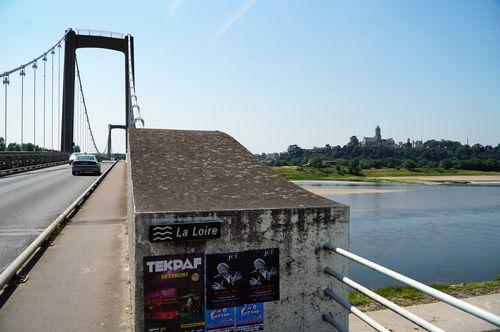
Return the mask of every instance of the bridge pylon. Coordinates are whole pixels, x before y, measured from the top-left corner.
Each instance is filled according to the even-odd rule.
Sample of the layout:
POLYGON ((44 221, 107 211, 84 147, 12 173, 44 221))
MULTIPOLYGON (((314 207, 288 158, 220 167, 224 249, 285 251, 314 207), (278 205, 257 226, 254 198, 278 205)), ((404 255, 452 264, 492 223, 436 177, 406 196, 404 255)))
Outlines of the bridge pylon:
POLYGON ((107 36, 86 34, 79 34, 70 28, 66 35, 65 46, 63 84, 62 111, 61 140, 61 151, 71 153, 73 149, 74 125, 75 78, 76 50, 79 48, 101 48, 118 51, 122 52, 125 56, 125 125, 125 129, 133 125, 133 115, 131 111, 132 107, 131 103, 130 82, 135 80, 133 76, 131 81, 129 75, 135 76, 134 65, 134 50, 133 37, 130 35, 107 36), (131 66, 132 70, 129 70, 129 61, 131 66))

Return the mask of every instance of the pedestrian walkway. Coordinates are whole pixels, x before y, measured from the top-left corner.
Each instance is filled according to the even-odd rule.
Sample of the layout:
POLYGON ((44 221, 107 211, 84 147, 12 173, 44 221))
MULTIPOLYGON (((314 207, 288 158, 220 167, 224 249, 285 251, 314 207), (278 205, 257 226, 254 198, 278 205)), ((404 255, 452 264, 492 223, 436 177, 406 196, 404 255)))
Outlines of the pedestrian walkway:
MULTIPOLYGON (((463 332, 500 331, 497 327, 442 302, 418 305, 406 307, 406 309, 415 314, 446 331, 463 332)), ((418 326, 413 324, 390 310, 379 310, 381 311, 366 312, 369 316, 393 332, 412 331, 425 331, 418 326)), ((500 294, 493 294, 463 299, 464 301, 479 307, 500 316, 500 294)), ((367 331, 371 332, 374 330, 356 317, 351 314, 349 319, 350 323, 350 331, 362 332, 367 331)))
POLYGON ((126 228, 127 200, 126 167, 122 160, 110 172, 92 195, 55 240, 54 245, 48 248, 30 272, 28 282, 19 286, 0 310, 0 332, 14 331, 130 331, 130 295, 129 290, 126 228))

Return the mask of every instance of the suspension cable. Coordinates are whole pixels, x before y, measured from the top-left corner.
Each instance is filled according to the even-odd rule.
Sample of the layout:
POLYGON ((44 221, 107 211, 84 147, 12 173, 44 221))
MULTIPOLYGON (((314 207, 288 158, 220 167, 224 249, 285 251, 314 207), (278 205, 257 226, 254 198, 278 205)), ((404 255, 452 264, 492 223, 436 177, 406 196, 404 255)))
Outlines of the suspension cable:
POLYGON ((9 76, 4 76, 3 81, 3 83, 5 87, 5 104, 4 113, 5 119, 4 126, 5 124, 4 131, 5 151, 7 151, 7 109, 8 101, 7 103, 8 95, 8 86, 10 82, 9 80, 9 76))
POLYGON ((21 151, 25 150, 24 149, 23 144, 23 137, 24 113, 24 82, 25 70, 23 67, 20 71, 21 83, 21 151))
POLYGON ((54 63, 54 55, 55 53, 53 48, 50 53, 51 53, 51 87, 52 85, 51 92, 51 149, 54 150, 54 113, 54 63))
POLYGON ((58 93, 57 114, 57 121, 58 125, 57 132, 57 141, 59 145, 61 141, 60 136, 60 124, 61 126, 60 118, 61 106, 60 108, 61 98, 61 79, 60 75, 61 67, 61 44, 59 43, 57 47, 58 49, 58 93))
POLYGON ((19 71, 19 70, 28 66, 41 59, 63 41, 64 41, 67 35, 70 31, 73 31, 71 29, 67 29, 62 37, 51 47, 45 52, 43 53, 39 56, 30 61, 11 70, 0 73, 0 78, 8 76, 12 73, 19 71))
POLYGON ((46 64, 47 60, 46 53, 43 57, 43 147, 45 150, 46 146, 46 97, 46 64))
POLYGON ((98 154, 101 154, 96 145, 89 118, 86 105, 85 98, 81 81, 81 79, 78 62, 75 54, 75 61, 77 72, 77 76, 80 89, 81 96, 83 107, 84 112, 90 135, 90 136, 93 146, 98 154))
POLYGON ((36 140, 36 76, 37 62, 34 62, 32 66, 33 70, 33 136, 33 145, 34 145, 33 149, 35 152, 36 140))
MULTIPOLYGON (((77 99, 76 102, 76 116, 74 117, 75 121, 74 126, 76 127, 75 134, 75 143, 76 141, 77 142, 81 152, 82 148, 80 134, 80 95, 79 90, 77 86, 75 86, 77 99)), ((76 147, 76 143, 75 144, 76 147)))

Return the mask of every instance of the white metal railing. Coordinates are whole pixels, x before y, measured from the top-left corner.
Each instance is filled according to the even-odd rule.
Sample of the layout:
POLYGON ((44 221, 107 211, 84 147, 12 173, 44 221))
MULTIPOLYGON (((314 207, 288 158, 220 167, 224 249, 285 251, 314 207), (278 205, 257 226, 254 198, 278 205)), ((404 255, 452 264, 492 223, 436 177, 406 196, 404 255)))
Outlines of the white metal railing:
POLYGON ((144 121, 141 117, 140 113, 140 109, 137 102, 137 98, 135 88, 135 81, 133 69, 132 57, 132 53, 131 36, 127 34, 128 46, 128 75, 130 94, 130 101, 131 113, 133 117, 133 121, 134 127, 139 128, 144 128, 144 121))
MULTIPOLYGON (((396 272, 382 266, 341 248, 339 248, 330 243, 326 243, 323 247, 358 263, 408 285, 422 292, 492 324, 500 327, 500 317, 494 314, 451 296, 426 285, 396 272)), ((356 282, 327 267, 324 271, 338 280, 346 284, 378 302, 405 318, 430 331, 441 331, 443 330, 431 324, 419 317, 398 306, 392 302, 375 293, 356 282)), ((341 302, 338 297, 332 296, 333 292, 327 289, 325 293, 333 299, 348 309, 352 306, 345 301, 341 302)), ((377 330, 381 331, 369 323, 354 311, 351 312, 362 319, 377 330)), ((332 316, 325 318, 324 314, 324 319, 331 323, 332 316)))
POLYGON ((75 33, 79 35, 97 36, 102 37, 118 38, 122 39, 126 36, 125 35, 124 33, 114 32, 101 30, 87 29, 74 29, 75 33))

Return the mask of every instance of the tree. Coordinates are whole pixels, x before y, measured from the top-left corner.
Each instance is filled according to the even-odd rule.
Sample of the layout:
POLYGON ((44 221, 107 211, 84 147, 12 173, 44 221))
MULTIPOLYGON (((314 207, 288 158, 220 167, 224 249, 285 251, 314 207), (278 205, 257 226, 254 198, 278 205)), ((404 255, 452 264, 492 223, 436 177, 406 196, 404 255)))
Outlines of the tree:
POLYGON ((348 167, 348 171, 350 174, 357 175, 361 175, 361 170, 359 166, 359 159, 357 158, 355 158, 351 160, 348 167))
POLYGON ((411 171, 415 170, 416 166, 417 166, 415 162, 412 160, 406 160, 404 163, 403 167, 411 171))
POLYGON ((74 148, 74 152, 81 152, 81 149, 79 145, 75 145, 74 148))
POLYGON ((0 137, 0 151, 4 151, 5 149, 5 139, 2 137, 0 137))
POLYGON ((444 159, 439 162, 439 167, 445 169, 449 169, 453 167, 453 163, 452 160, 447 158, 448 159, 444 159))
POLYGON ((318 169, 322 167, 323 161, 323 159, 324 158, 316 156, 318 157, 314 157, 310 159, 309 160, 309 164, 310 166, 318 169))
POLYGON ((353 147, 359 145, 359 142, 356 136, 351 136, 349 142, 348 141, 348 146, 353 147))

